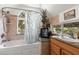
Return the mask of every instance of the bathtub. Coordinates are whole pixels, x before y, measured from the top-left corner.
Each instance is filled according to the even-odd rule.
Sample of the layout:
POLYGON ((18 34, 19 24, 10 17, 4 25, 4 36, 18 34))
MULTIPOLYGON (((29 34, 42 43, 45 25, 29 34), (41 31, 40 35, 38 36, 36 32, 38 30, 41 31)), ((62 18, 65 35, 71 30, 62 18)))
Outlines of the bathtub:
POLYGON ((23 40, 11 40, 13 41, 8 41, 3 43, 1 47, 0 45, 0 55, 40 55, 41 53, 41 42, 38 42, 30 44, 25 44, 27 43, 23 40))

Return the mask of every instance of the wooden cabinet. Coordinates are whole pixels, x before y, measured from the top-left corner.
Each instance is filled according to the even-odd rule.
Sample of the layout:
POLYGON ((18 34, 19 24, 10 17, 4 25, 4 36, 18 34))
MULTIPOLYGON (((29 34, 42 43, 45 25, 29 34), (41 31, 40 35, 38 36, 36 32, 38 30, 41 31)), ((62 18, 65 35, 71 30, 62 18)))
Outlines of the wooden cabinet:
POLYGON ((51 50, 50 48, 50 54, 53 55, 53 54, 56 55, 79 55, 79 48, 77 48, 73 46, 63 42, 57 39, 53 38, 50 40, 50 46, 51 50))
POLYGON ((51 46, 51 54, 61 55, 60 54, 60 47, 59 47, 55 44, 52 43, 51 46))
POLYGON ((62 50, 61 53, 61 55, 71 55, 73 54, 65 50, 62 50))
POLYGON ((49 41, 42 41, 41 46, 41 54, 44 55, 49 55, 49 41))

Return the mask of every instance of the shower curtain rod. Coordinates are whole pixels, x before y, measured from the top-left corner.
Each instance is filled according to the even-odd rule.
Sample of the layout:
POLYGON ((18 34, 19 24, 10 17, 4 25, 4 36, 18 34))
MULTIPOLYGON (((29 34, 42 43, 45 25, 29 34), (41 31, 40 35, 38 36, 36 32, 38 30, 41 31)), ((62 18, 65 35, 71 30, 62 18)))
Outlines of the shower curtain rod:
MULTIPOLYGON (((2 10, 3 12, 3 9, 7 8, 14 9, 21 10, 33 12, 39 13, 41 16, 41 13, 33 10, 28 10, 19 8, 9 7, 3 7, 2 10)), ((41 8, 40 9, 41 11, 41 8)))

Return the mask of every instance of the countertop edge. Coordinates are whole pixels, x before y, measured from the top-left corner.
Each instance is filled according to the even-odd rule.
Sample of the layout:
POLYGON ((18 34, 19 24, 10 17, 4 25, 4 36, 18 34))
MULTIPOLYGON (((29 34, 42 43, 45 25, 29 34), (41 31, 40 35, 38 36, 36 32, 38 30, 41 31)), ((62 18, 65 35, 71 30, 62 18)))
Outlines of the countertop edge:
POLYGON ((79 46, 75 45, 74 44, 63 40, 55 37, 50 36, 52 37, 49 38, 55 38, 55 39, 64 43, 66 43, 66 44, 79 49, 79 46))

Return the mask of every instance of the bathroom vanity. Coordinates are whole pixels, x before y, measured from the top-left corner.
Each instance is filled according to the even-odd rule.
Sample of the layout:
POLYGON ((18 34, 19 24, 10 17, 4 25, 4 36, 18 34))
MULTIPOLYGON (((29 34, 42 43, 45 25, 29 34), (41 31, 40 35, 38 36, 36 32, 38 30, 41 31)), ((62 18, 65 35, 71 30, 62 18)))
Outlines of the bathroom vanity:
MULTIPOLYGON (((50 46, 51 50, 50 48, 50 54, 53 55, 79 55, 79 42, 78 41, 76 42, 70 41, 66 41, 66 40, 55 37, 51 37, 50 42, 50 46)), ((67 38, 67 40, 68 40, 68 39, 67 38)), ((76 40, 75 39, 75 41, 76 41, 76 40)))
POLYGON ((40 38, 42 39, 41 42, 41 54, 44 55, 49 55, 49 49, 50 51, 49 47, 50 49, 50 43, 48 38, 40 38))

